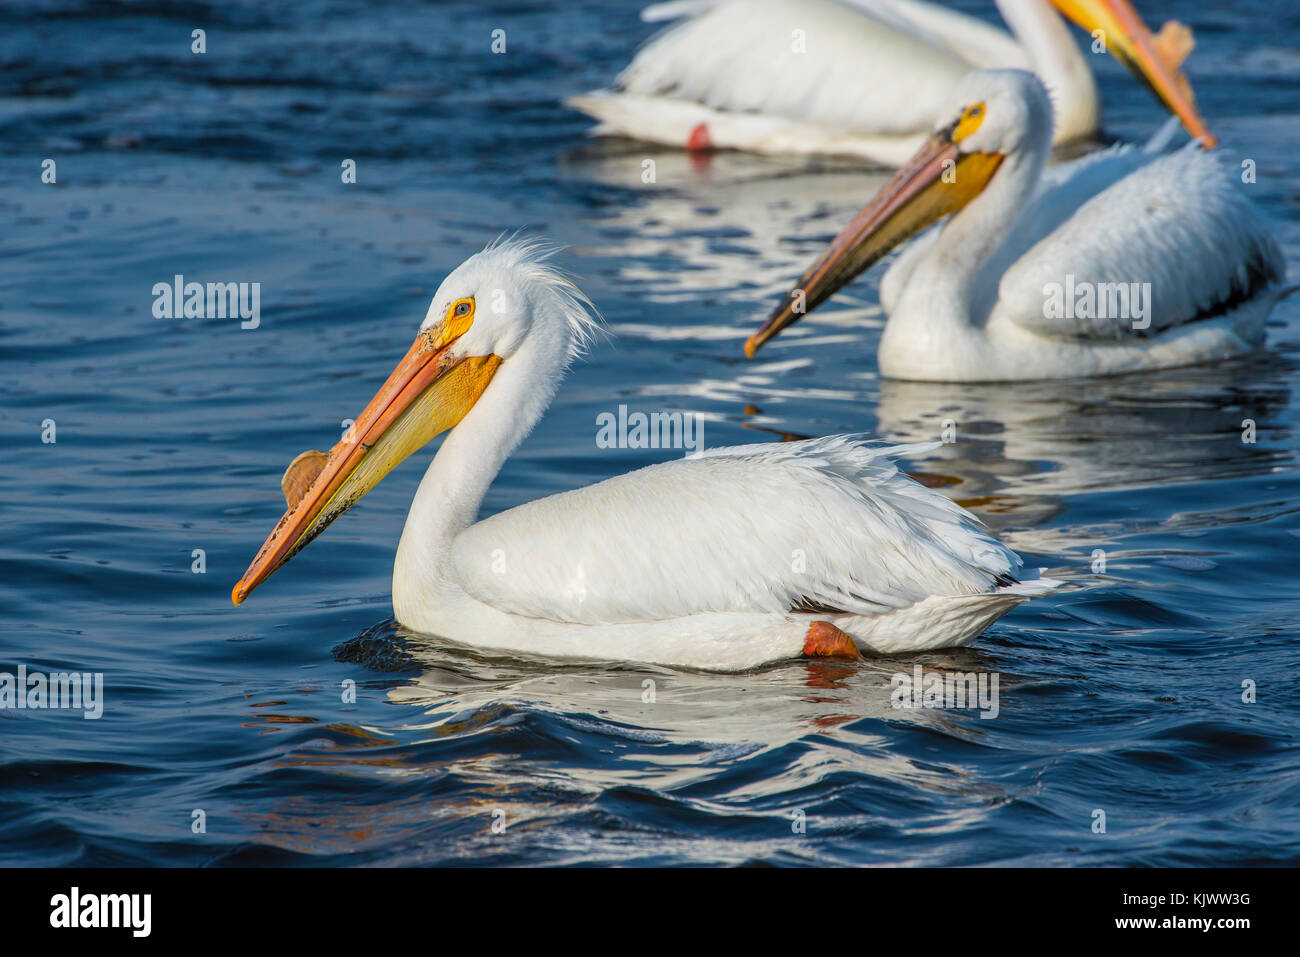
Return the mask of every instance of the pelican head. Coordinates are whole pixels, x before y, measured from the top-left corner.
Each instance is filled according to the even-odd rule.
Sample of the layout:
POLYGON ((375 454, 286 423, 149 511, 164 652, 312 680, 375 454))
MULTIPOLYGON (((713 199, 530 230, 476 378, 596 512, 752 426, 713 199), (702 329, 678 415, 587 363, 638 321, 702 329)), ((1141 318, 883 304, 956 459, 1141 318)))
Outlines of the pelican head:
POLYGON ((492 245, 465 261, 441 282, 409 350, 342 439, 328 453, 312 450, 295 457, 281 480, 288 508, 231 594, 236 605, 374 487, 408 456, 463 420, 507 365, 526 363, 537 379, 533 397, 545 405, 567 363, 589 342, 596 325, 588 299, 567 278, 545 262, 554 248, 529 240, 506 240, 492 245))
POLYGON ((1180 70, 1182 61, 1193 46, 1190 30, 1176 22, 1168 22, 1153 36, 1129 0, 1049 0, 1063 15, 1084 29, 1120 62, 1162 102, 1169 111, 1178 117, 1190 135, 1209 149, 1217 144, 1196 108, 1190 84, 1180 70))
POLYGON ((984 190, 1006 157, 1035 149, 1045 155, 1050 148, 1052 113, 1047 92, 1035 74, 1018 70, 979 70, 966 75, 954 88, 930 137, 829 246, 763 324, 745 343, 746 355, 752 357, 760 346, 823 302, 905 240, 941 218, 960 210, 984 190))

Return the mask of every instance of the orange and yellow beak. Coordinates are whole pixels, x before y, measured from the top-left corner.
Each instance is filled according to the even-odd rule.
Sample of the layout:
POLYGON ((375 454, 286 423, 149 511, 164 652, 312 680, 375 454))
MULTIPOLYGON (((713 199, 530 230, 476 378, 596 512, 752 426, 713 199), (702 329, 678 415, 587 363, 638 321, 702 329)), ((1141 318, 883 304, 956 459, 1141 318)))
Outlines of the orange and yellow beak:
POLYGON ((455 426, 477 401, 502 360, 497 355, 463 358, 452 355, 451 345, 468 327, 469 322, 453 318, 450 311, 447 320, 423 331, 343 439, 327 453, 312 450, 299 455, 287 469, 281 482, 288 508, 232 592, 232 601, 237 605, 406 458, 441 433, 455 426))
POLYGON ((932 135, 907 164, 900 168, 855 219, 838 235, 764 323, 745 343, 745 354, 751 358, 762 345, 815 308, 905 240, 937 220, 963 207, 984 189, 1004 157, 999 153, 961 153, 956 143, 979 126, 983 104, 969 110, 953 128, 932 135))
POLYGON ((1106 50, 1137 76, 1182 123, 1189 133, 1207 149, 1217 146, 1217 139, 1211 134, 1196 107, 1190 84, 1181 71, 1181 64, 1194 45, 1190 30, 1175 22, 1166 23, 1158 34, 1153 35, 1128 0, 1050 0, 1062 14, 1104 42, 1106 50))

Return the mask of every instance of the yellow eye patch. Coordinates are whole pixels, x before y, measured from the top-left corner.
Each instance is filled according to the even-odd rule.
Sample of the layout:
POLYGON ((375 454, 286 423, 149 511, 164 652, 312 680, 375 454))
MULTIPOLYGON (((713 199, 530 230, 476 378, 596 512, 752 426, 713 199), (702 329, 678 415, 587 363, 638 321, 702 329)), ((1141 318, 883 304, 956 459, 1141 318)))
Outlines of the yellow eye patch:
POLYGON ((963 112, 952 134, 952 141, 958 143, 978 130, 984 119, 986 111, 984 102, 980 102, 967 107, 963 112))
POLYGON ((432 344, 434 348, 441 348, 467 332, 473 323, 476 305, 473 297, 467 297, 455 301, 448 308, 443 321, 438 326, 430 328, 429 332, 437 335, 432 344))

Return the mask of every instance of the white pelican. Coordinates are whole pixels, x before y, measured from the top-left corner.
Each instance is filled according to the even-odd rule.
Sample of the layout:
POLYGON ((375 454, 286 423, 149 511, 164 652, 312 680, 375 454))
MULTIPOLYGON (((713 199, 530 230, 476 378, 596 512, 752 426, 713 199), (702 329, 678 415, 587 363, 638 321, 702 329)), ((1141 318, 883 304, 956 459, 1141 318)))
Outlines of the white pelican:
POLYGON ((535 243, 507 241, 476 254, 446 277, 432 301, 413 345, 346 435, 328 454, 312 450, 297 457, 281 480, 288 508, 231 594, 236 605, 415 450, 450 429, 417 490, 396 554, 392 593, 395 616, 404 626, 474 646, 560 656, 631 660, 716 670, 736 670, 802 654, 855 656, 859 647, 894 652, 963 644, 1015 605, 1058 584, 1023 572, 1021 558, 978 527, 973 515, 899 472, 888 457, 930 447, 872 447, 851 436, 716 449, 524 504, 474 524, 483 497, 505 459, 542 416, 566 367, 594 332, 588 299, 543 259, 549 254, 535 243))
POLYGON ((568 104, 602 122, 596 131, 693 149, 716 147, 768 153, 847 154, 895 168, 915 151, 954 84, 973 68, 1009 67, 1035 70, 1052 92, 1056 107, 1055 144, 1096 139, 1099 112, 1095 79, 1056 8, 1092 34, 1101 30, 1108 51, 1128 67, 1181 119, 1193 137, 1213 141, 1193 106, 1191 90, 1179 67, 1194 43, 1186 26, 1170 22, 1153 37, 1127 0, 996 0, 1015 37, 972 16, 917 0, 741 0, 712 2, 663 5, 699 13, 648 42, 618 77, 614 89, 570 98, 568 104))
POLYGON ((926 143, 835 239, 745 346, 747 355, 821 303, 905 239, 950 213, 948 222, 910 246, 883 276, 879 297, 887 317, 878 351, 879 370, 886 377, 936 381, 996 381, 1102 375, 1201 363, 1249 351, 1263 341, 1266 316, 1282 294, 1285 264, 1277 242, 1237 187, 1236 174, 1220 167, 1212 155, 1191 145, 1170 154, 1120 147, 1043 172, 1050 148, 1051 104, 1039 79, 1025 71, 976 71, 958 83, 926 143))

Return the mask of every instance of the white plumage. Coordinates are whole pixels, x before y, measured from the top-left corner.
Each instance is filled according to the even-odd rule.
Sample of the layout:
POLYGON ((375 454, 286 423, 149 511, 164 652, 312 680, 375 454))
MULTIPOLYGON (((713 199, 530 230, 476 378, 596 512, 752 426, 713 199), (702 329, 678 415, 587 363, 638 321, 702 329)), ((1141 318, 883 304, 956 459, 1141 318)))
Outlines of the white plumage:
POLYGON ((929 446, 873 448, 860 437, 836 436, 807 442, 733 447, 639 470, 581 489, 525 504, 474 525, 457 536, 452 554, 459 582, 471 596, 514 614, 587 624, 662 620, 706 612, 760 612, 784 615, 793 608, 819 606, 866 617, 909 606, 933 594, 981 594, 1020 572, 1021 560, 975 527, 969 514, 900 473, 888 456, 928 451, 929 446), (492 555, 508 554, 519 570, 507 576, 493 572, 492 555))
MULTIPOLYGON (((1216 156, 1189 144, 1175 153, 1157 156, 1130 148, 1124 151, 1139 163, 1136 169, 1079 203, 1084 191, 1073 187, 1073 179, 1049 191, 1046 200, 1060 207, 1076 203, 1075 212, 1021 255, 1000 278, 998 307, 1011 320, 1039 334, 1069 339, 1121 340, 1145 337, 1203 318, 1220 308, 1241 303, 1281 280, 1285 266, 1279 245, 1216 156), (1095 316, 1043 321, 1043 288, 1061 280, 1067 268, 1078 283, 1103 284, 1140 281, 1150 284, 1151 323, 1146 328, 1095 316)), ((1234 332, 1249 344, 1260 341, 1265 310, 1252 311, 1253 322, 1234 324, 1234 332)))
POLYGON ((874 448, 856 436, 713 450, 535 501, 474 523, 483 497, 505 459, 542 415, 570 358, 584 346, 594 328, 587 301, 571 282, 545 264, 545 248, 510 240, 473 256, 444 280, 408 356, 356 421, 355 433, 328 453, 303 453, 285 476, 288 511, 233 593, 237 603, 331 521, 364 492, 430 434, 409 417, 434 417, 451 428, 416 492, 397 552, 393 576, 393 611, 405 626, 474 646, 539 654, 634 660, 709 669, 734 670, 802 654, 813 622, 826 622, 848 633, 834 640, 889 652, 963 644, 1011 607, 1057 584, 1023 572, 1021 561, 958 506, 900 473, 889 457, 929 447, 874 448), (428 404, 429 390, 443 390, 444 405, 428 404))
MULTIPOLYGON (((1040 81, 1024 71, 978 71, 961 80, 938 117, 939 140, 959 163, 966 157, 1001 157, 994 173, 966 205, 904 249, 881 280, 880 301, 888 317, 877 356, 882 374, 896 378, 939 381, 1002 381, 1112 374, 1200 363, 1243 353, 1262 343, 1266 316, 1284 292, 1285 261, 1276 240, 1241 191, 1234 172, 1193 144, 1170 154, 1122 146, 1043 172, 1049 151, 1050 104, 1040 81), (942 137, 971 104, 982 104, 985 118, 974 132, 954 144, 942 137)), ((920 191, 915 182, 886 188, 873 204, 920 191)), ((864 246, 873 237, 849 234, 863 226, 850 225, 833 245, 864 246)), ((797 284, 813 300, 814 272, 825 267, 825 256, 797 284)), ((892 227, 894 244, 910 234, 892 227)), ((832 292, 853 276, 840 273, 832 292)), ((787 314, 776 330, 797 318, 787 314)))
MULTIPOLYGON (((651 467, 510 509, 474 524, 470 522, 499 466, 541 415, 559 372, 556 357, 571 354, 575 324, 557 309, 551 287, 564 279, 537 272, 513 298, 528 312, 493 317, 493 322, 529 329, 477 403, 444 442, 418 489, 395 560, 393 600, 397 619, 410 627, 476 646, 555 655, 627 659, 710 669, 734 670, 800 654, 811 623, 822 619, 844 629, 864 648, 895 652, 965 643, 1013 606, 1057 584, 1023 572, 1021 559, 983 531, 966 511, 900 473, 889 457, 915 451, 912 447, 874 448, 856 436, 720 449, 651 467)), ((474 256, 445 280, 429 311, 486 288, 518 287, 519 246, 510 244, 474 256)))
POLYGON ((690 17, 649 41, 617 78, 614 89, 571 98, 568 103, 602 122, 597 131, 682 146, 702 123, 712 146, 770 153, 845 153, 895 167, 914 151, 953 84, 974 67, 1016 67, 1037 70, 1057 100, 1056 143, 1066 143, 1095 137, 1099 111, 1095 82, 1066 25, 1044 0, 997 0, 1016 37, 974 17, 919 0, 734 0, 649 9, 649 18, 690 17))

